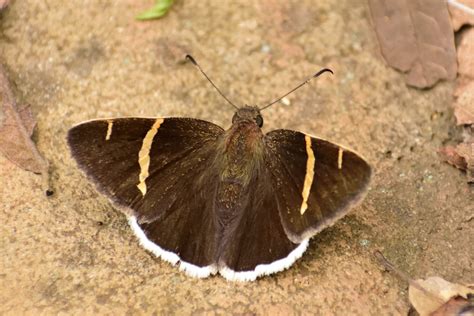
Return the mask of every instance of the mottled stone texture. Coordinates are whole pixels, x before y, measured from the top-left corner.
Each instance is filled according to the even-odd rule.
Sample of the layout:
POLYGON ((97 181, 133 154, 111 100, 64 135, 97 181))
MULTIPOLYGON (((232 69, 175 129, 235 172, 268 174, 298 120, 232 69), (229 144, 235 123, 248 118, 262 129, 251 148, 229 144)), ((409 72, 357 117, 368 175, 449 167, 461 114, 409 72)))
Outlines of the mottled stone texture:
POLYGON ((455 282, 473 282, 473 193, 461 172, 437 160, 436 149, 456 133, 451 106, 452 83, 443 82, 430 90, 421 91, 406 87, 401 75, 384 64, 380 56, 365 1, 349 1, 177 1, 165 19, 149 22, 136 22, 134 16, 154 3, 146 0, 94 1, 14 1, 0 16, 0 58, 6 65, 19 102, 31 105, 39 121, 34 138, 52 167, 55 195, 48 200, 41 191, 41 178, 18 168, 0 156, 0 251, 0 314, 144 314, 233 313, 280 314, 407 314, 407 283, 384 271, 372 256, 373 251, 378 248, 398 267, 417 278, 438 275, 455 282), (261 104, 283 93, 321 67, 332 67, 335 76, 323 76, 289 97, 290 105, 276 105, 264 112, 266 129, 289 128, 324 137, 357 150, 374 165, 376 173, 367 199, 348 216, 313 239, 306 254, 288 271, 247 284, 229 283, 219 277, 202 280, 189 278, 170 265, 154 258, 139 246, 127 225, 125 217, 94 191, 70 158, 65 139, 66 132, 75 123, 97 117, 126 116, 191 116, 229 126, 233 111, 191 65, 181 63, 184 53, 192 53, 227 95, 238 103, 261 104))

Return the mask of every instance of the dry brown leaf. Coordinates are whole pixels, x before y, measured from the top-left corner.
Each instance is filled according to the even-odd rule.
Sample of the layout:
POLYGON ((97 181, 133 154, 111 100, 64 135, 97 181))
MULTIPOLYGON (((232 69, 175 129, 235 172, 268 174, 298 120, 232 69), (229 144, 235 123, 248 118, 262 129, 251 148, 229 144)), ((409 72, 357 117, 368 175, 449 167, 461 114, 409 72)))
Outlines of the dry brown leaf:
POLYGON ((468 177, 468 182, 470 183, 474 183, 474 142, 465 142, 456 146, 456 150, 457 154, 463 158, 466 162, 467 168, 466 166, 466 170, 468 177))
MULTIPOLYGON (((469 304, 468 299, 468 295, 474 295, 474 289, 459 284, 451 283, 439 277, 430 277, 425 280, 421 279, 415 281, 418 286, 409 285, 409 298, 410 302, 420 315, 420 316, 429 315, 439 311, 440 308, 450 306, 445 306, 452 298, 459 297, 465 299, 465 303, 469 304)), ((439 313, 436 315, 444 315, 439 313)), ((455 304, 452 301, 451 304, 455 304)))
POLYGON ((22 106, 18 107, 14 97, 4 68, 0 64, 0 95, 2 104, 0 108, 0 152, 11 161, 23 169, 43 174, 47 180, 48 174, 48 164, 40 154, 30 137, 33 131, 35 125, 35 121, 28 106, 22 106))
POLYGON ((474 124, 474 62, 473 58, 474 54, 474 28, 470 26, 470 28, 462 32, 457 52, 458 58, 458 68, 459 76, 457 80, 457 86, 454 92, 455 100, 453 105, 455 109, 454 111, 458 125, 474 124))
POLYGON ((469 183, 474 183, 474 142, 465 141, 464 143, 459 144, 455 147, 451 146, 447 146, 439 149, 438 153, 443 161, 445 161, 454 166, 458 168, 467 172, 468 180, 469 183))
POLYGON ((456 99, 454 103, 454 112, 456 119, 458 125, 474 124, 474 80, 473 80, 466 84, 461 88, 457 90, 457 95, 456 99))
POLYGON ((382 54, 389 65, 401 71, 406 73, 406 83, 414 87, 423 88, 429 87, 442 79, 452 79, 456 77, 457 69, 455 45, 447 4, 443 1, 421 0, 369 0, 370 9, 382 54))
POLYGON ((462 131, 462 136, 464 140, 465 143, 473 143, 474 141, 474 124, 472 125, 464 125, 462 131))
POLYGON ((458 57, 457 57, 459 65, 458 73, 462 76, 466 76, 471 79, 474 79, 474 62, 473 58, 474 54, 474 27, 470 27, 461 33, 461 39, 459 44, 457 53, 458 57))
POLYGON ((467 168, 467 163, 465 159, 457 153, 456 148, 453 146, 447 146, 439 149, 438 152, 442 160, 462 170, 466 170, 467 168))
POLYGON ((471 27, 457 34, 462 37, 459 42, 457 53, 458 57, 458 65, 459 75, 456 81, 456 87, 454 91, 454 100, 453 104, 457 125, 464 125, 464 142, 454 147, 449 146, 445 148, 440 149, 439 153, 443 160, 461 169, 466 171, 469 183, 474 183, 474 134, 472 128, 474 125, 474 64, 472 56, 474 56, 474 28, 471 27))
MULTIPOLYGON (((453 28, 454 31, 458 31, 463 25, 474 25, 474 15, 471 14, 452 4, 448 6, 452 24, 453 28)), ((465 6, 472 8, 474 8, 474 0, 461 0, 463 1, 458 1, 456 2, 460 3, 465 6)))
MULTIPOLYGON (((411 304, 421 316, 427 315, 436 316, 458 315, 466 312, 474 313, 474 286, 468 286, 450 283, 439 277, 431 277, 424 280, 420 279, 415 281, 402 271, 397 268, 389 261, 385 257, 379 250, 376 250, 374 255, 385 268, 395 273, 401 278, 409 283, 409 299, 411 304)), ((471 314, 463 314, 461 315, 473 315, 471 314)), ((413 314, 409 311, 409 315, 413 314)))
POLYGON ((452 298, 449 300, 435 311, 429 315, 432 316, 449 316, 453 315, 470 316, 474 316, 474 303, 469 300, 459 296, 452 298))
POLYGON ((33 133, 34 129, 36 125, 36 121, 32 113, 29 105, 28 105, 23 104, 18 106, 18 111, 20 118, 24 125, 28 135, 31 137, 33 133))
MULTIPOLYGON (((470 27, 457 34, 460 38, 457 50, 458 69, 459 75, 456 81, 456 87, 454 91, 454 100, 453 104, 457 125, 463 125, 465 128, 465 141, 455 147, 449 146, 440 149, 438 152, 442 159, 458 168, 466 171, 468 179, 468 183, 474 183, 474 146, 472 130, 469 133, 469 126, 474 126, 474 63, 473 59, 474 53, 474 27, 470 27)), ((468 23, 466 19, 456 20, 454 10, 451 5, 450 11, 453 18, 453 22, 459 25, 468 23)), ((462 4, 474 7, 474 0, 469 1, 464 1, 462 4)))

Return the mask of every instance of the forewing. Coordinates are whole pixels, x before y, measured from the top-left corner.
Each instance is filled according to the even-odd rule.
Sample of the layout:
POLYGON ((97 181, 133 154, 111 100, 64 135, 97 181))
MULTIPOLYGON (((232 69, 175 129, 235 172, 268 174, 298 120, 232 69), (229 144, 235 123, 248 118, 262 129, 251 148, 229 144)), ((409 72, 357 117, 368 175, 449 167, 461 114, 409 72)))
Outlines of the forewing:
POLYGON ((275 185, 281 219, 289 238, 295 242, 300 242, 314 235, 346 214, 350 208, 360 201, 365 196, 371 176, 371 169, 367 162, 355 153, 338 145, 294 131, 286 130, 275 130, 265 136, 267 151, 275 185))
MULTIPOLYGON (((211 123, 195 119, 175 118, 158 119, 138 118, 117 118, 119 119, 95 120, 82 123, 72 128, 68 133, 67 139, 73 157, 77 162, 79 166, 96 186, 98 190, 110 198, 115 205, 130 214, 132 210, 141 214, 144 210, 133 207, 136 203, 143 204, 144 197, 138 186, 140 182, 140 174, 143 169, 139 162, 139 154, 143 147, 145 139, 158 120, 163 121, 156 129, 156 133, 149 143, 150 149, 149 155, 150 159, 149 170, 161 170, 184 158, 205 144, 214 141, 222 132, 221 128, 211 123)), ((150 181, 149 177, 145 181, 145 185, 150 181)))
POLYGON ((200 267, 212 264, 215 250, 215 227, 212 203, 217 174, 208 165, 213 163, 215 156, 214 144, 223 131, 219 126, 201 120, 180 118, 152 119, 134 118, 115 119, 90 121, 76 126, 69 131, 68 141, 72 154, 79 166, 95 184, 99 191, 103 193, 119 208, 130 216, 132 227, 145 247, 169 261, 176 262, 176 258, 200 267))
MULTIPOLYGON (((163 250, 174 254, 187 264, 180 266, 191 275, 203 277, 215 272, 215 256, 218 244, 217 233, 217 225, 215 202, 218 180, 218 171, 212 167, 215 160, 215 146, 205 144, 182 159, 171 161, 163 168, 154 168, 150 166, 150 175, 148 183, 148 190, 144 198, 136 202, 134 206, 138 211, 136 212, 139 226, 149 241, 158 246, 163 250), (198 267, 204 268, 206 271, 199 270, 198 267), (190 267, 190 263, 196 267, 190 267)), ((159 251, 146 247, 164 259, 174 263, 175 259, 170 260, 159 251)))

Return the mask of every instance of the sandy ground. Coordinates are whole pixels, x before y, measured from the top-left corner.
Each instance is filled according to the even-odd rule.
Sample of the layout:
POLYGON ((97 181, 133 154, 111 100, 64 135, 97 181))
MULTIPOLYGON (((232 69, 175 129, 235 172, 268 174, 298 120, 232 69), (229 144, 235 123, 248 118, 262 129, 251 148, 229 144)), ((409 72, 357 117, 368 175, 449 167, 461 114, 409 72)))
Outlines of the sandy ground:
POLYGON ((55 195, 48 199, 42 194, 40 177, 19 169, 0 156, 1 202, 0 251, 0 314, 178 314, 199 313, 220 314, 224 312, 279 315, 344 313, 367 314, 405 314, 409 308, 406 283, 383 269, 371 255, 378 248, 398 267, 416 278, 438 275, 455 282, 474 282, 473 188, 468 186, 462 173, 439 161, 435 152, 438 147, 458 135, 450 106, 453 84, 444 82, 429 90, 421 91, 406 87, 400 74, 386 66, 380 57, 365 1, 254 1, 178 1, 166 19, 146 23, 134 21, 134 15, 151 5, 153 1, 95 1, 15 1, 0 17, 0 57, 7 67, 20 101, 31 104, 38 121, 35 137, 40 150, 51 163, 55 195), (233 111, 191 65, 181 63, 184 53, 192 53, 227 95, 238 103, 261 104, 279 95, 321 67, 331 67, 336 75, 323 77, 289 97, 291 106, 277 105, 265 112, 266 129, 289 128, 321 136, 353 148, 363 154, 374 166, 376 173, 366 200, 348 216, 313 239, 306 254, 288 271, 250 283, 230 283, 219 277, 202 280, 190 278, 140 248, 123 215, 111 207, 84 178, 70 157, 65 140, 66 131, 75 123, 98 117, 123 116, 185 116, 201 118, 228 127, 233 111))

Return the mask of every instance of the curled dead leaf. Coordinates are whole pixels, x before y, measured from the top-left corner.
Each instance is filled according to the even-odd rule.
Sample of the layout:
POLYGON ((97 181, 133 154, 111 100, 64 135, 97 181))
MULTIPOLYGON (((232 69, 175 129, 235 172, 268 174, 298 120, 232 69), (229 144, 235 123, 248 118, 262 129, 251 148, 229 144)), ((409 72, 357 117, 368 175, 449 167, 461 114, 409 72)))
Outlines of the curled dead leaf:
POLYGON ((456 76, 457 68, 454 38, 446 2, 442 1, 418 0, 409 1, 403 0, 368 0, 375 29, 383 57, 389 65, 401 71, 406 73, 406 83, 417 88, 425 88, 430 87, 440 80, 445 79, 453 80, 456 76))
POLYGON ((49 179, 48 164, 46 160, 41 156, 31 138, 35 125, 35 121, 28 105, 18 106, 16 102, 3 66, 0 63, 0 95, 1 99, 0 116, 0 152, 7 158, 21 168, 36 173, 43 175, 47 194, 52 192, 49 187, 49 179))
POLYGON ((439 277, 430 277, 425 280, 421 279, 415 281, 423 290, 410 284, 408 293, 410 302, 420 315, 420 316, 429 315, 457 315, 455 314, 446 314, 445 311, 454 310, 460 310, 474 302, 470 302, 471 295, 474 295, 474 289, 464 285, 449 282, 439 277))
POLYGON ((390 271, 394 272, 402 279, 409 283, 409 298, 410 302, 417 312, 422 316, 428 315, 433 316, 461 315, 465 316, 470 315, 474 315, 474 286, 468 286, 459 284, 451 283, 439 277, 430 277, 425 280, 421 279, 415 281, 402 271, 395 267, 391 262, 387 260, 381 252, 377 250, 374 255, 382 265, 390 271))

